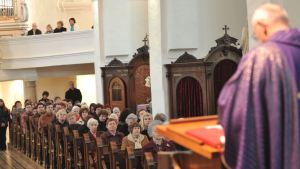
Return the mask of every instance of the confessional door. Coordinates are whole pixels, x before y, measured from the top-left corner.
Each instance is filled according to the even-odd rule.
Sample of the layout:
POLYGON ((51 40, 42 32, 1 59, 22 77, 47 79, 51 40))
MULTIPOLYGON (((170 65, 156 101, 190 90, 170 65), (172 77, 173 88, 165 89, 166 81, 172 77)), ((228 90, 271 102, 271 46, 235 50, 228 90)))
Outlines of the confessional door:
POLYGON ((126 107, 126 87, 124 83, 120 78, 116 77, 117 78, 112 79, 109 85, 109 99, 110 105, 113 109, 113 107, 119 107, 121 111, 122 110, 126 107))
POLYGON ((223 60, 218 63, 217 64, 214 69, 214 89, 215 103, 216 109, 214 110, 217 110, 217 101, 220 93, 222 89, 225 84, 235 72, 237 68, 237 63, 228 59, 224 59, 226 60, 223 60))
POLYGON ((177 118, 187 117, 202 116, 203 116, 203 104, 202 89, 200 84, 195 78, 191 77, 184 77, 184 78, 180 80, 177 86, 176 90, 177 110, 177 118))
POLYGON ((134 74, 135 82, 135 99, 136 105, 145 104, 147 103, 147 100, 151 98, 151 88, 146 86, 146 79, 150 74, 150 70, 149 65, 141 65, 137 67, 134 74))

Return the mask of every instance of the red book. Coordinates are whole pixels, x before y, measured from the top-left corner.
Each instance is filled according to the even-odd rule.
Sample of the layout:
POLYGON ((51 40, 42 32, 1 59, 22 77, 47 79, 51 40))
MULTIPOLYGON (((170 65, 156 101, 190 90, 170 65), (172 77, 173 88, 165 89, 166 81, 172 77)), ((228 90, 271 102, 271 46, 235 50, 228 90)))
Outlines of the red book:
POLYGON ((223 129, 222 129, 215 127, 201 127, 203 128, 199 128, 187 131, 186 133, 191 136, 199 140, 199 142, 203 142, 203 143, 211 146, 218 149, 221 148, 222 148, 222 143, 220 139, 223 135, 224 138, 224 133, 223 129))

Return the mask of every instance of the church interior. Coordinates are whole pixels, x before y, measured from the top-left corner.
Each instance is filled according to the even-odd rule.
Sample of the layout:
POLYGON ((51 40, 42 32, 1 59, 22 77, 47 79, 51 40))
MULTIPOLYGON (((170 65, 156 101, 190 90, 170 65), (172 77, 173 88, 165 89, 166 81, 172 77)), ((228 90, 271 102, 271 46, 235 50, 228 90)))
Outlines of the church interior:
MULTIPOLYGON (((52 169, 206 169, 229 168, 221 155, 225 147, 209 145, 192 137, 194 129, 206 126, 219 127, 218 106, 218 99, 224 85, 235 73, 245 54, 260 43, 253 37, 252 16, 257 7, 266 2, 275 2, 284 7, 289 15, 290 27, 300 28, 299 12, 300 0, 208 0, 33 0, 0 0, 0 110, 9 112, 8 123, 3 123, 4 116, 0 115, 1 134, 0 141, 6 146, 0 149, 0 169, 36 169, 41 168, 52 169)), ((204 132, 204 138, 212 135, 204 132)))

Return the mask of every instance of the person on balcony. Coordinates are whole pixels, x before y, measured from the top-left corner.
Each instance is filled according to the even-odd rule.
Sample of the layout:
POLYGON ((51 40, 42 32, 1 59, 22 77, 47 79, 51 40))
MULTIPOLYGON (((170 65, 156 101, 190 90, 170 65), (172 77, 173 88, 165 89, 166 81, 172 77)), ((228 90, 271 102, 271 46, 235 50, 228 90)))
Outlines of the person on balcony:
POLYGON ((49 34, 53 33, 53 30, 51 25, 49 23, 46 27, 46 31, 45 34, 49 34))
POLYGON ((59 21, 57 22, 57 26, 54 30, 54 33, 58 33, 65 32, 68 30, 64 27, 62 26, 64 26, 63 21, 59 21))
POLYGON ((74 31, 78 31, 79 29, 77 25, 76 26, 76 22, 75 18, 70 18, 69 21, 70 27, 69 31, 73 32, 74 31))
POLYGON ((40 31, 37 27, 37 24, 36 23, 32 23, 32 29, 28 31, 27 36, 37 35, 41 35, 42 34, 41 29, 40 31))

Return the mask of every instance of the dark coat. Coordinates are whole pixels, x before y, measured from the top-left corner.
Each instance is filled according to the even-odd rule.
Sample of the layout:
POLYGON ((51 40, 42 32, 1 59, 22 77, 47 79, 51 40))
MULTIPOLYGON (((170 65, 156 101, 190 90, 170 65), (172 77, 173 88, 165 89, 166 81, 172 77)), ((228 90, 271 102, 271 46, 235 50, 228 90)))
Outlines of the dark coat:
POLYGON ((123 133, 126 137, 129 133, 128 124, 126 123, 124 123, 120 122, 117 127, 117 131, 123 133))
POLYGON ((102 139, 104 145, 110 145, 108 144, 112 141, 114 141, 118 144, 116 145, 121 145, 123 137, 124 137, 123 133, 121 133, 117 131, 115 135, 113 135, 108 131, 104 132, 101 136, 101 140, 102 139))
POLYGON ((103 132, 107 131, 106 124, 106 122, 102 122, 98 121, 99 124, 97 128, 97 131, 102 131, 103 132))
POLYGON ((67 91, 66 91, 65 95, 65 99, 67 99, 72 100, 73 104, 77 101, 81 101, 80 102, 82 101, 82 95, 80 90, 76 88, 72 89, 74 90, 70 89, 67 91))
POLYGON ((37 29, 36 30, 34 35, 34 31, 32 29, 28 31, 27 36, 36 35, 41 35, 42 34, 41 30, 37 29))
POLYGON ((157 161, 157 155, 159 151, 175 151, 176 149, 175 150, 175 146, 172 142, 164 140, 163 140, 162 144, 160 146, 155 144, 153 140, 152 140, 142 148, 143 152, 151 152, 155 161, 157 161))
POLYGON ((61 29, 56 28, 54 29, 54 33, 58 33, 65 32, 68 30, 64 27, 60 28, 61 29))
POLYGON ((9 110, 8 109, 4 107, 0 107, 0 125, 1 127, 1 123, 5 123, 5 126, 8 126, 9 118, 9 110))

